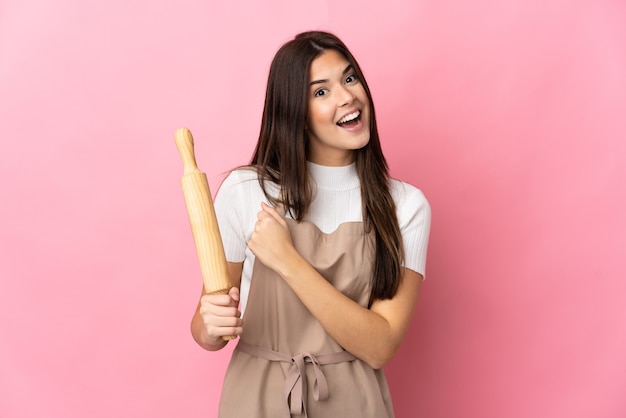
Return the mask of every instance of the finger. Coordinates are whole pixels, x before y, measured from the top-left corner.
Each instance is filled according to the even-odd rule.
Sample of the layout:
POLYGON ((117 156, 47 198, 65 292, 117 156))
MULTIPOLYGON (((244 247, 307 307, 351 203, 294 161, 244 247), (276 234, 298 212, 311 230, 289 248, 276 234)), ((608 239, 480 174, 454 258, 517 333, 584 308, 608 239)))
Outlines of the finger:
POLYGON ((233 299, 230 294, 221 295, 205 294, 200 299, 201 304, 209 304, 217 306, 232 307, 237 305, 238 300, 233 299))
POLYGON ((227 318, 222 321, 218 321, 215 323, 211 323, 205 324, 207 328, 207 333, 211 336, 215 337, 232 336, 237 336, 243 334, 243 324, 242 320, 238 319, 234 321, 231 319, 227 318))
POLYGON ((268 214, 273 218, 282 223, 283 219, 283 216, 273 207, 268 205, 263 202, 261 204, 263 211, 264 212, 268 214))
POLYGON ((228 294, 234 301, 239 302, 240 300, 240 289, 234 286, 229 290, 228 294))
POLYGON ((223 306, 215 305, 208 303, 204 303, 200 305, 199 311, 201 315, 210 315, 224 317, 241 317, 241 313, 236 306, 223 306))
POLYGON ((257 221, 260 222, 261 222, 267 219, 271 218, 271 215, 263 210, 262 210, 257 213, 257 221))
POLYGON ((243 318, 241 317, 241 313, 238 311, 229 312, 227 311, 218 312, 221 313, 227 313, 224 315, 219 315, 212 313, 204 312, 203 314, 201 310, 201 316, 205 324, 218 327, 241 326, 243 322, 243 318))
POLYGON ((227 326, 211 326, 206 329, 208 334, 218 338, 225 337, 239 336, 243 334, 243 324, 239 325, 227 326))
MULTIPOLYGON (((259 222, 263 222, 265 220, 272 219, 273 217, 269 211, 264 210, 263 206, 261 210, 257 213, 257 219, 259 222)), ((267 206, 268 208, 270 207, 268 206, 267 206)))

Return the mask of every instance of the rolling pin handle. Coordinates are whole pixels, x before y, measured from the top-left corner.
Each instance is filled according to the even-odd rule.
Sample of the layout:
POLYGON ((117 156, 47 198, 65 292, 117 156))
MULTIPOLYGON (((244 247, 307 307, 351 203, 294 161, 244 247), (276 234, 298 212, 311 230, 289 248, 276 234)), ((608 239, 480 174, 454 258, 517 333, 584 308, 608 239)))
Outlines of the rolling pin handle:
POLYGON ((189 129, 185 128, 180 128, 176 130, 175 139, 176 145, 183 162, 184 174, 192 174, 200 172, 195 159, 193 138, 189 129))

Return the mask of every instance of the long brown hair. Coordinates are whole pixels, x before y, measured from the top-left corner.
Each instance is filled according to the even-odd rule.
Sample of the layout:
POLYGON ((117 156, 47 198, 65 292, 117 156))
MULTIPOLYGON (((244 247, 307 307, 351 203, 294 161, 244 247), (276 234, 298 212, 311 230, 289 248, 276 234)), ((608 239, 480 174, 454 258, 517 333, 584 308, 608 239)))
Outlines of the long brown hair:
POLYGON ((270 68, 260 134, 251 162, 259 173, 259 180, 267 198, 275 204, 281 203, 296 221, 301 221, 309 210, 313 193, 307 170, 307 144, 306 123, 308 114, 310 65, 314 59, 329 49, 335 50, 344 56, 351 65, 364 88, 370 105, 370 140, 366 146, 356 151, 355 167, 360 181, 363 217, 366 227, 375 231, 375 260, 373 268, 371 301, 392 298, 398 289, 404 255, 403 245, 394 202, 390 193, 388 167, 381 148, 371 93, 359 65, 344 43, 333 34, 319 31, 303 32, 282 46, 275 55, 270 68), (281 191, 280 202, 271 196, 266 187, 268 181, 279 185, 281 191))

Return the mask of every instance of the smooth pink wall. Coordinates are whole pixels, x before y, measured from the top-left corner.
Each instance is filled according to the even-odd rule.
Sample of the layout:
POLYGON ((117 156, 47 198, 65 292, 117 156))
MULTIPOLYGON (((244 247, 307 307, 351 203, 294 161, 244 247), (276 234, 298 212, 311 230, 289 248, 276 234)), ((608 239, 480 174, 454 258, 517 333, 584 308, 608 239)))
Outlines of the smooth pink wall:
POLYGON ((174 129, 186 125, 194 133, 199 163, 215 190, 225 170, 248 161, 257 134, 269 61, 278 47, 298 31, 314 28, 333 30, 347 42, 361 62, 374 95, 384 146, 393 174, 425 190, 434 213, 427 277, 414 322, 398 357, 386 368, 399 417, 524 418, 528 417, 613 418, 626 416, 626 281, 624 208, 626 201, 626 9, 622 1, 497 1, 305 2, 114 1, 110 2, 3 0, 0 4, 0 223, 0 416, 10 418, 53 417, 214 417, 229 352, 205 353, 193 343, 187 327, 202 284, 179 185, 182 166, 173 142, 174 129))

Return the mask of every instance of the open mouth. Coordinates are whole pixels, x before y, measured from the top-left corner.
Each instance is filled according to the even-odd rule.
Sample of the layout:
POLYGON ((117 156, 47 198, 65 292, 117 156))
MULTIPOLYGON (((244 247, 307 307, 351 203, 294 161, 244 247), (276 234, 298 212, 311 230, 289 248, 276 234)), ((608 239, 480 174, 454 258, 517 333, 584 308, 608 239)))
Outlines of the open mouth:
POLYGON ((347 128, 355 126, 360 122, 361 118, 361 113, 358 109, 357 111, 345 116, 340 120, 337 123, 338 126, 345 127, 347 128))

